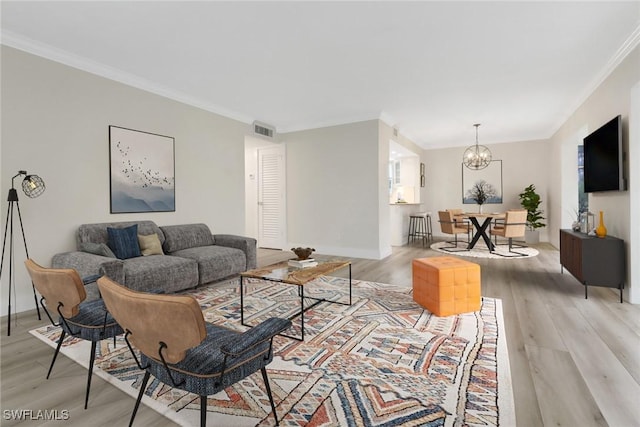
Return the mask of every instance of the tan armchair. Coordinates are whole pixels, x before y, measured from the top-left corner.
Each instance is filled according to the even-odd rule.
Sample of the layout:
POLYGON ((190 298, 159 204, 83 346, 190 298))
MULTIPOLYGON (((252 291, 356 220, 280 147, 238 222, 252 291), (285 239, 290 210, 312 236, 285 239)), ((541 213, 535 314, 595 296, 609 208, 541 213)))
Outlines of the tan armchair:
POLYGON ((272 341, 274 336, 286 330, 291 324, 289 319, 270 318, 243 333, 226 327, 205 322, 199 303, 192 296, 153 294, 133 291, 103 276, 97 282, 106 306, 125 331, 125 339, 135 357, 134 346, 140 351, 140 358, 136 358, 137 365, 145 371, 129 425, 132 425, 151 375, 158 381, 200 396, 200 426, 206 426, 207 397, 216 393, 260 370, 276 426, 278 420, 266 370, 273 357, 272 341))
MULTIPOLYGON (((527 212, 526 210, 510 210, 506 212, 505 219, 490 228, 490 235, 495 236, 496 244, 497 246, 497 235, 508 239, 509 252, 515 255, 502 255, 505 256, 527 256, 525 254, 518 252, 512 250, 513 246, 513 238, 520 237, 524 237, 526 224, 527 212)), ((522 245, 515 245, 518 247, 526 247, 522 245)))
POLYGON ((454 221, 458 223, 464 223, 468 222, 461 216, 465 213, 462 209, 456 208, 452 208, 454 209, 447 209, 446 211, 451 213, 453 216, 454 221))
POLYGON ((454 246, 440 248, 449 252, 468 250, 467 248, 462 249, 458 249, 458 243, 457 234, 467 234, 467 245, 470 240, 470 234, 472 230, 472 225, 465 220, 455 218, 452 210, 438 212, 440 226, 443 233, 454 235, 454 241, 446 241, 454 246))
POLYGON ((46 268, 39 265, 31 259, 26 259, 25 265, 35 288, 42 296, 40 303, 52 324, 61 327, 61 333, 46 378, 49 378, 65 337, 69 335, 86 340, 91 342, 91 346, 84 409, 87 409, 91 385, 93 367, 96 353, 97 343, 104 339, 114 338, 114 346, 116 336, 122 334, 123 330, 110 314, 101 299, 86 301, 87 296, 84 285, 95 281, 97 277, 93 276, 83 280, 75 269, 62 269, 46 268), (57 323, 53 318, 57 313, 59 317, 57 323))

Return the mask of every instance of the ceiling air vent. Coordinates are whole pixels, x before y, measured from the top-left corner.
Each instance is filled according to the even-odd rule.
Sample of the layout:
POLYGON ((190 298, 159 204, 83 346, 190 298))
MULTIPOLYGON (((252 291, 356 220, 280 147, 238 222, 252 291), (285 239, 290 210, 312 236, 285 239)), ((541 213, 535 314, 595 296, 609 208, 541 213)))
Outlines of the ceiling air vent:
POLYGON ((253 125, 254 133, 261 136, 268 138, 273 139, 275 134, 275 128, 266 124, 255 121, 254 120, 253 125))

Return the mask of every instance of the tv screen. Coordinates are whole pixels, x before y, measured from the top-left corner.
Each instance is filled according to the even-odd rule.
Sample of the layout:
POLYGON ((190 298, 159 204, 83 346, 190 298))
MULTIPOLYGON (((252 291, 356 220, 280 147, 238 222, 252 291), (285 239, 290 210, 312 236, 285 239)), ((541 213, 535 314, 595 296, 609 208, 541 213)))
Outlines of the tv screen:
POLYGON ((586 193, 605 191, 621 191, 625 189, 623 173, 623 154, 621 120, 621 116, 617 116, 583 139, 584 151, 584 189, 586 193))

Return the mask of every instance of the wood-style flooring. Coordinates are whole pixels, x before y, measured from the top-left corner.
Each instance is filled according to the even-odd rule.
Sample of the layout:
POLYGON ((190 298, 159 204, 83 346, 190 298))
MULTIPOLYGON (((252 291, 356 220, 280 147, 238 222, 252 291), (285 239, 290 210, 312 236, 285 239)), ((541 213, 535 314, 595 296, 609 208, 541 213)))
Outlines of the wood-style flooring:
MULTIPOLYGON (((602 426, 623 427, 640 426, 640 305, 620 304, 616 289, 589 287, 589 299, 585 299, 583 286, 568 273, 560 274, 559 252, 549 244, 536 245, 541 254, 534 258, 501 260, 470 258, 480 264, 482 271, 482 295, 502 299, 515 404, 517 426, 602 426)), ((28 330, 47 323, 45 315, 39 322, 34 311, 19 313, 17 320, 12 319, 12 336, 6 337, 6 316, 2 321, 0 382, 1 390, 2 426, 64 425, 69 426, 126 426, 135 400, 98 377, 93 377, 89 408, 84 411, 83 406, 87 371, 61 354, 49 380, 44 379, 54 350, 30 335, 28 330), (9 420, 6 410, 67 410, 70 418, 64 421, 9 420)), ((358 279, 411 286, 411 259, 441 255, 417 245, 394 247, 392 255, 382 260, 353 259, 353 278, 358 279)), ((172 422, 143 405, 137 415, 135 426, 173 426, 172 422)), ((259 250, 259 266, 290 258, 291 252, 259 250)))

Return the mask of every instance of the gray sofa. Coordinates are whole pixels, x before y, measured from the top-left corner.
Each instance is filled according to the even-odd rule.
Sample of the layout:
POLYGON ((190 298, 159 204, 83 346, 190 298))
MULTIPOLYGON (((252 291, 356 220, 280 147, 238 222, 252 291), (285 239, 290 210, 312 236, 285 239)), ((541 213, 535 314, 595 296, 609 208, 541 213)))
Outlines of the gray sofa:
POLYGON ((76 235, 77 251, 55 254, 52 260, 53 268, 75 268, 82 277, 97 275, 105 275, 133 290, 174 292, 223 279, 256 267, 256 239, 226 234, 212 234, 207 225, 201 224, 172 225, 159 227, 152 221, 130 221, 106 223, 84 224, 79 227, 76 235), (161 245, 163 254, 134 256, 126 259, 117 259, 108 248, 110 242, 108 228, 117 229, 124 229, 137 225, 137 234, 145 236, 156 234, 161 245))

